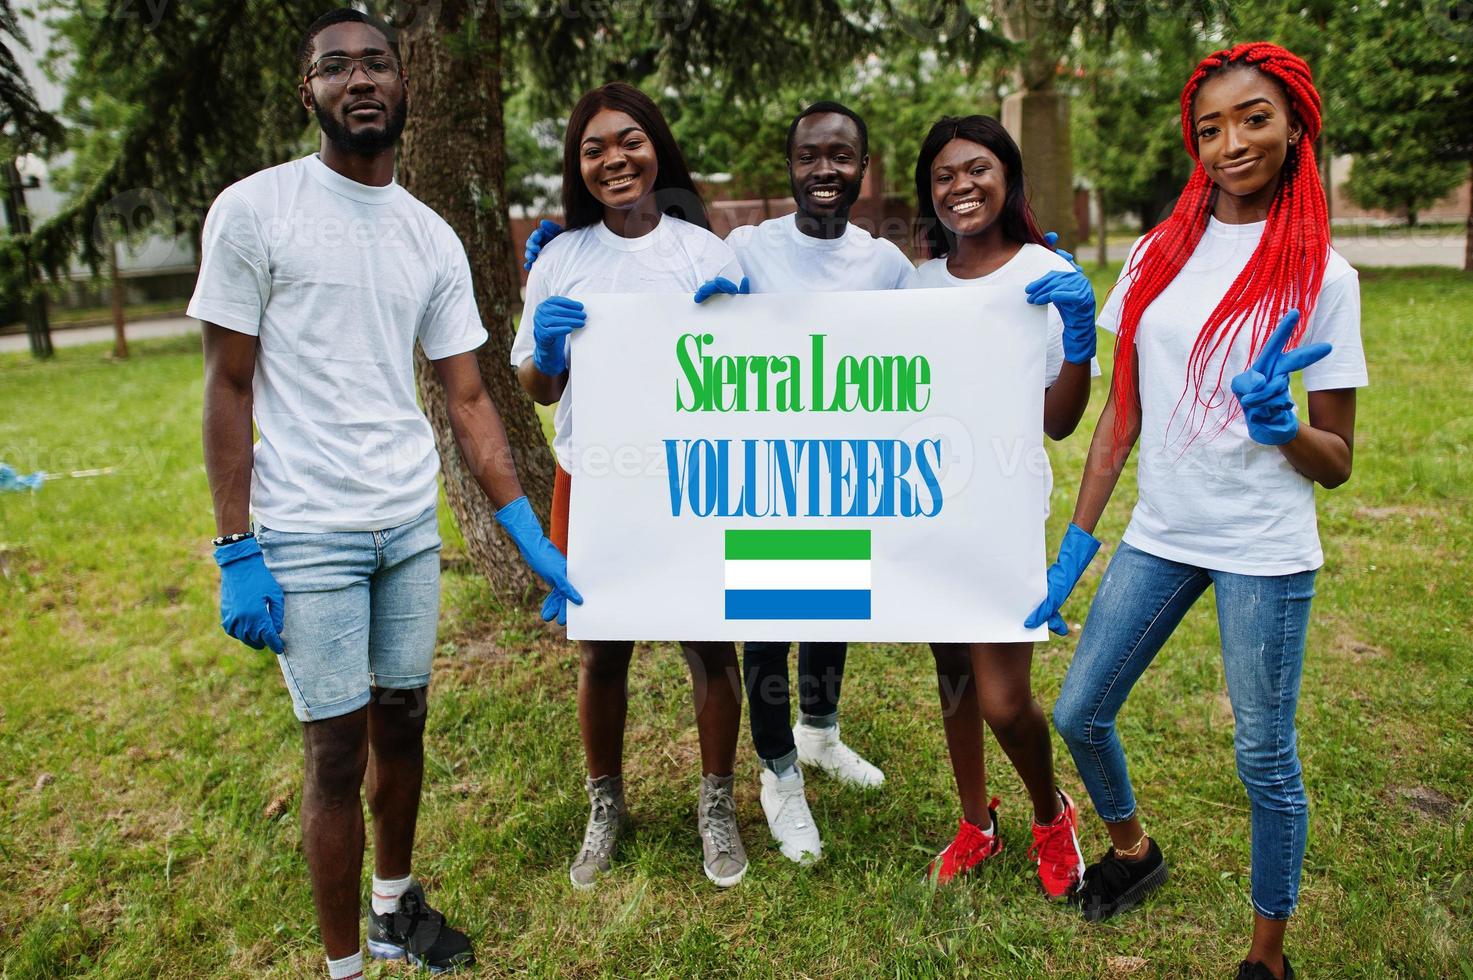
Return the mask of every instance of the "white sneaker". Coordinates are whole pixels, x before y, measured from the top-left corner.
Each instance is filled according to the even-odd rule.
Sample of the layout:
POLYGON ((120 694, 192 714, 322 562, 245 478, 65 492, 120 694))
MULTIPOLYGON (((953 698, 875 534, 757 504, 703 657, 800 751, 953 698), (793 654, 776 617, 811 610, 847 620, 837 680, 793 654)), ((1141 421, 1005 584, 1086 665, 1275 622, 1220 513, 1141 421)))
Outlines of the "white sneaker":
POLYGON ((761 772, 761 802, 771 832, 783 855, 792 861, 809 866, 821 857, 821 841, 806 800, 801 770, 795 767, 796 776, 790 779, 780 779, 774 772, 764 767, 761 772))
POLYGON ((841 741, 839 725, 823 728, 811 727, 801 722, 792 729, 800 763, 817 767, 829 775, 847 784, 865 788, 879 787, 884 781, 884 774, 841 741))

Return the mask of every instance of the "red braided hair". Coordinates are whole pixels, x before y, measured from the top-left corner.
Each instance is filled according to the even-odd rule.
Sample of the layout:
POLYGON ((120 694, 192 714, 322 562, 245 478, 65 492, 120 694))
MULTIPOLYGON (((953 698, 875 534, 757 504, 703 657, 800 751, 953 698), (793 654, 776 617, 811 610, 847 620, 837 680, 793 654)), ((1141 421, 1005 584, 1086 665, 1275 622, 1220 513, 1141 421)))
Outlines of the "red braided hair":
MULTIPOLYGON (((1256 356, 1283 313, 1298 308, 1302 316, 1289 344, 1296 345, 1304 332, 1321 287, 1330 247, 1328 212, 1312 146, 1321 128, 1321 102, 1308 65, 1299 57, 1272 43, 1253 41, 1213 53, 1200 62, 1181 94, 1181 119, 1184 142, 1194 160, 1199 159, 1191 110, 1201 83, 1229 66, 1251 66, 1282 83, 1303 129, 1303 138, 1288 152, 1267 217, 1265 230, 1251 258, 1202 326, 1189 357, 1187 377, 1178 408, 1190 398, 1188 422, 1202 412, 1197 431, 1205 426, 1207 414, 1224 403, 1225 358, 1220 359, 1208 391, 1208 375, 1215 356, 1230 349, 1246 324, 1250 330, 1250 360, 1256 356)), ((1199 160, 1171 215, 1148 233, 1130 265, 1116 343, 1112 388, 1117 405, 1112 444, 1117 453, 1129 439, 1129 419, 1138 401, 1132 353, 1142 313, 1176 277, 1201 241, 1218 192, 1199 160)), ((1221 423, 1224 428, 1238 411, 1233 403, 1221 423)))

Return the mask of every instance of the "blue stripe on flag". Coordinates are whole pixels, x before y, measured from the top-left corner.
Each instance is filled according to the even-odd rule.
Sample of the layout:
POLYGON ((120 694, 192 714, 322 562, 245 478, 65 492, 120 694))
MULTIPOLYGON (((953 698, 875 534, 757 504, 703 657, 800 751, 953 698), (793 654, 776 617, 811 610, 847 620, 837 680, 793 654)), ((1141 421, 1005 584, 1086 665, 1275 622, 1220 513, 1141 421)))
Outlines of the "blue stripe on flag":
POLYGON ((871 618, 871 592, 866 590, 734 590, 725 590, 725 619, 732 620, 800 619, 827 619, 846 620, 867 619, 871 618))

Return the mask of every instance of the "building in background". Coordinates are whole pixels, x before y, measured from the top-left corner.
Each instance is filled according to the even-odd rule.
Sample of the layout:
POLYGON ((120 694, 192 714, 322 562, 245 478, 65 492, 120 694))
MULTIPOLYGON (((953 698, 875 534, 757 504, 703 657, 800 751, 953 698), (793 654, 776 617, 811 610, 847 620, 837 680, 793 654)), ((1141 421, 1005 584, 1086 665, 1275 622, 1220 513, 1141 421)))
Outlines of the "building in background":
MULTIPOLYGON (((123 285, 125 302, 130 304, 178 299, 182 311, 193 286, 198 264, 195 243, 182 236, 151 235, 118 246, 118 273, 123 285)), ((65 96, 64 87, 48 78, 40 66, 53 39, 44 19, 47 15, 40 0, 19 0, 14 6, 30 48, 15 47, 15 56, 41 107, 54 114, 60 110, 65 96)), ((65 203, 65 194, 58 189, 52 176, 70 163, 70 152, 46 160, 32 154, 16 159, 26 207, 33 229, 58 212, 65 203)), ((111 285, 107 267, 100 267, 96 275, 80 260, 69 266, 64 280, 50 289, 52 309, 103 307, 109 305, 111 285)), ((19 319, 18 297, 0 295, 0 328, 19 319)), ((150 199, 142 188, 139 194, 125 203, 125 211, 146 205, 150 199)), ((8 234, 4 213, 0 211, 0 229, 8 234)))

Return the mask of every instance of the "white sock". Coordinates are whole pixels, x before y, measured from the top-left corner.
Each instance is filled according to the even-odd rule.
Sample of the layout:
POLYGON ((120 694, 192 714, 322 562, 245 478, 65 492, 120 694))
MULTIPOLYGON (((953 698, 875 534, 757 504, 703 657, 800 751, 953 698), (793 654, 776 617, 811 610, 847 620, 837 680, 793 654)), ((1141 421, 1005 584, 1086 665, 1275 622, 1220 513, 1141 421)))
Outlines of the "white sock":
POLYGON ((346 957, 335 960, 327 959, 328 973, 330 980, 356 980, 363 977, 363 959, 361 950, 346 957))
POLYGON ((795 780, 799 777, 799 771, 797 765, 792 765, 783 771, 776 774, 779 782, 787 782, 795 780))
POLYGON ((413 878, 407 874, 401 878, 387 880, 381 879, 375 875, 372 879, 372 889, 371 904, 374 914, 382 915, 392 912, 397 909, 400 897, 409 890, 413 878))

